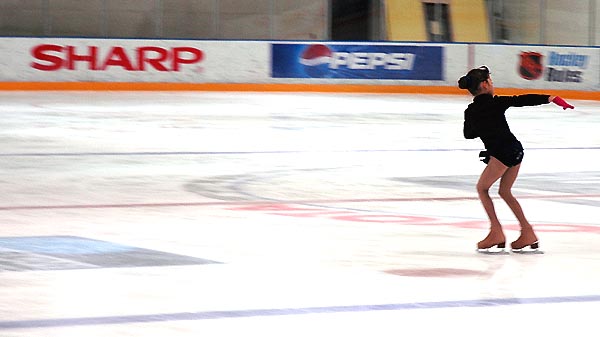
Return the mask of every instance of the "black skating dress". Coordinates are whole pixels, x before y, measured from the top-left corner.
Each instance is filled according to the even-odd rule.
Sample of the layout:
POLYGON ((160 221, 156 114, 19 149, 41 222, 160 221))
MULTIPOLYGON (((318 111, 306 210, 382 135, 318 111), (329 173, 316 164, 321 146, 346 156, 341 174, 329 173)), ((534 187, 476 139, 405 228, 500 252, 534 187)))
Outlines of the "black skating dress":
POLYGON ((506 110, 510 107, 534 106, 548 103, 549 95, 530 94, 513 96, 493 96, 490 94, 482 94, 475 97, 464 113, 464 125, 463 132, 465 138, 470 139, 480 138, 483 142, 488 155, 496 158, 508 167, 519 165, 523 158, 523 146, 511 131, 507 122, 505 115, 506 110))

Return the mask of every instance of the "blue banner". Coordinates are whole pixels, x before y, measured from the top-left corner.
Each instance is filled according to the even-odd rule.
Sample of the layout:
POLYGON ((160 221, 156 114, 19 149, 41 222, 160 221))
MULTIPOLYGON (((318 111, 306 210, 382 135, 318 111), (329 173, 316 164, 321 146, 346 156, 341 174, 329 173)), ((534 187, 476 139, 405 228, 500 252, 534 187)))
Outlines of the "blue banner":
POLYGON ((343 79, 384 79, 407 80, 443 80, 443 47, 439 46, 378 45, 336 44, 272 44, 272 78, 320 78, 343 79))

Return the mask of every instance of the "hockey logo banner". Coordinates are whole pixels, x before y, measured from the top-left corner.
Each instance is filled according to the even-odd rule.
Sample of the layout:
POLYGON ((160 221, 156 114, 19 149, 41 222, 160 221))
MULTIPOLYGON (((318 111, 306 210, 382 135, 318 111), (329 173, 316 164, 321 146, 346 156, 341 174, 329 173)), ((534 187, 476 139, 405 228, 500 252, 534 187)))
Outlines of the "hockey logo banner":
POLYGON ((375 79, 418 80, 443 80, 443 47, 435 46, 379 45, 319 44, 272 44, 272 78, 317 78, 340 79, 375 79))
POLYGON ((541 79, 543 74, 543 79, 548 82, 576 83, 580 83, 584 82, 584 76, 590 62, 590 55, 578 53, 563 53, 555 51, 550 51, 545 55, 541 53, 529 51, 530 52, 521 52, 520 57, 520 63, 518 69, 520 77, 527 80, 536 80, 541 79))
POLYGON ((563 82, 580 83, 584 81, 585 72, 588 67, 590 56, 588 55, 577 53, 563 53, 551 51, 548 57, 548 66, 546 70, 546 80, 550 82, 563 82))
POLYGON ((529 80, 533 80, 537 79, 541 77, 543 73, 543 64, 542 66, 543 54, 536 52, 524 52, 520 54, 520 58, 519 73, 522 78, 529 80))

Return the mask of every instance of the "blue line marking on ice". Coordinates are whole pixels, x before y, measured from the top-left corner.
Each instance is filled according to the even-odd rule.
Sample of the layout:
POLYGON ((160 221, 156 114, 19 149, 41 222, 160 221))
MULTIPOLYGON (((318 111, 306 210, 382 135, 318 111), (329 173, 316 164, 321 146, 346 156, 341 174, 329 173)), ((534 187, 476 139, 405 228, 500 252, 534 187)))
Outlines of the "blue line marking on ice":
POLYGON ((546 297, 528 298, 508 298, 448 301, 365 305, 337 306, 270 309, 261 309, 218 311, 188 312, 159 314, 117 316, 72 318, 43 319, 12 321, 0 321, 1 330, 80 326, 122 324, 178 321, 190 321, 235 318, 280 316, 353 312, 394 311, 422 309, 470 308, 504 306, 513 305, 581 303, 592 302, 600 302, 600 295, 546 297))

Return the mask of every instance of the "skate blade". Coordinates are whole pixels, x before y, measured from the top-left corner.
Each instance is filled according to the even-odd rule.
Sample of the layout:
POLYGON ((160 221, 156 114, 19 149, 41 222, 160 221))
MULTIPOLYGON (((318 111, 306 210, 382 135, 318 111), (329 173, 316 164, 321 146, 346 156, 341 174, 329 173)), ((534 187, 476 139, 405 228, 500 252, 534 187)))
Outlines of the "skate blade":
POLYGON ((522 248, 524 249, 512 249, 511 252, 516 254, 531 255, 535 255, 544 254, 544 252, 538 249, 522 248))
POLYGON ((513 248, 512 247, 511 252, 519 254, 544 254, 543 251, 539 250, 539 241, 538 243, 537 241, 532 244, 519 249, 515 249, 513 248))
POLYGON ((509 255, 509 252, 501 248, 491 247, 493 248, 481 249, 477 249, 477 252, 480 254, 491 255, 509 255))

